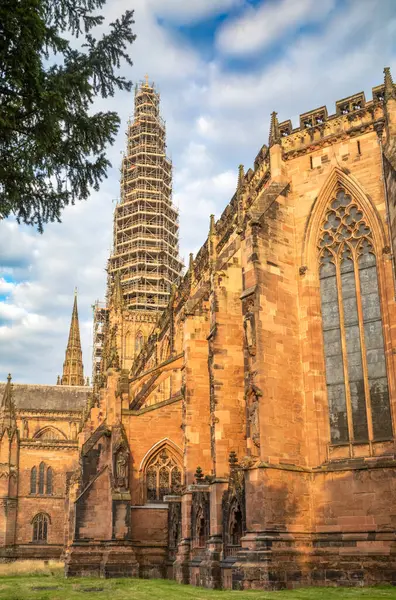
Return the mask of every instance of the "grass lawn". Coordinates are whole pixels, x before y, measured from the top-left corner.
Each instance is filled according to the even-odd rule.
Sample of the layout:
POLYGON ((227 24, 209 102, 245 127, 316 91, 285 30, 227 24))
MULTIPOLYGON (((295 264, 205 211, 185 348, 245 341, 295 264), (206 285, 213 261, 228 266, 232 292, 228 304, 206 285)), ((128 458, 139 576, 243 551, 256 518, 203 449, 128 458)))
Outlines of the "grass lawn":
POLYGON ((214 591, 205 589, 179 585, 173 581, 157 580, 119 579, 105 580, 96 578, 68 579, 63 578, 63 570, 61 565, 51 565, 45 566, 26 566, 0 565, 0 600, 100 600, 104 599, 117 600, 252 600, 309 600, 356 599, 361 598, 367 600, 396 599, 396 588, 389 587, 356 589, 336 588, 309 588, 290 591, 268 592, 253 591, 247 592, 214 591))

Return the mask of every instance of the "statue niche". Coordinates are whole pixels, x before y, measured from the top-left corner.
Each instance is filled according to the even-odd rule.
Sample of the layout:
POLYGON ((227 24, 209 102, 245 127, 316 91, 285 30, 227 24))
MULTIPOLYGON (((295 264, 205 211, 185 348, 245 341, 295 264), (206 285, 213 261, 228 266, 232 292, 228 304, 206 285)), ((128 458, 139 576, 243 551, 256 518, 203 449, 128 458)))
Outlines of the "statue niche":
POLYGON ((261 391, 251 380, 246 394, 247 416, 247 421, 248 429, 247 433, 253 443, 253 447, 251 447, 251 451, 255 454, 255 449, 260 449, 260 430, 259 407, 259 400, 262 395, 261 391))
POLYGON ((244 334, 246 347, 250 355, 253 356, 256 354, 256 329, 255 324, 254 303, 254 299, 249 299, 246 304, 243 326, 244 326, 244 334))
POLYGON ((122 447, 117 452, 115 458, 115 484, 116 488, 128 488, 128 454, 126 450, 122 447))

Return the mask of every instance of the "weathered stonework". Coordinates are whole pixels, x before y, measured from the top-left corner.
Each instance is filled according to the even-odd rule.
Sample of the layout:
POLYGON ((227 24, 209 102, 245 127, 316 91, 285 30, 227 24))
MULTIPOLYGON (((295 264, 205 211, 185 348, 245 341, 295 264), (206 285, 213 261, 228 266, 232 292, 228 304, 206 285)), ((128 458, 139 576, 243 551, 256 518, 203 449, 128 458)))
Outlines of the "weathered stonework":
MULTIPOLYGON (((131 318, 116 278, 111 283, 102 375, 79 436, 79 464, 70 479, 63 518, 67 573, 175 578, 179 582, 216 588, 275 589, 305 585, 358 585, 395 582, 395 500, 396 328, 394 262, 396 231, 396 91, 388 70, 383 84, 374 88, 372 101, 360 93, 336 103, 336 113, 329 116, 325 107, 302 114, 298 128, 271 115, 269 146, 263 145, 251 170, 239 169, 237 191, 218 222, 210 218, 209 235, 178 286, 171 289, 170 300, 133 362, 125 352, 125 336, 131 318)), ((8 481, 1 506, 12 515, 17 495, 11 484, 15 470, 10 434, 2 482, 8 481)), ((13 519, 1 531, 4 550, 9 551, 13 519)), ((32 424, 28 407, 21 415, 21 430, 32 424)))

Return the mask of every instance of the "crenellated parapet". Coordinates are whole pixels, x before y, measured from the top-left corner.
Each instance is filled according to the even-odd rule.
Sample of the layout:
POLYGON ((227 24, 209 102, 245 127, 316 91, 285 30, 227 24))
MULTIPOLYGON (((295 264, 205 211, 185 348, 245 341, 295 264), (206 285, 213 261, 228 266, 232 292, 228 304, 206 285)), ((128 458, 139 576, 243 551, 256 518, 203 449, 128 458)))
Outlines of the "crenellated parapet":
POLYGON ((335 139, 352 137, 374 129, 374 125, 385 120, 384 104, 385 94, 385 84, 372 88, 372 99, 367 101, 363 91, 335 102, 335 113, 329 115, 327 107, 322 106, 301 114, 299 126, 294 129, 290 120, 286 120, 279 123, 279 130, 283 159, 288 160, 296 157, 302 154, 311 152, 319 146, 334 144, 335 139))

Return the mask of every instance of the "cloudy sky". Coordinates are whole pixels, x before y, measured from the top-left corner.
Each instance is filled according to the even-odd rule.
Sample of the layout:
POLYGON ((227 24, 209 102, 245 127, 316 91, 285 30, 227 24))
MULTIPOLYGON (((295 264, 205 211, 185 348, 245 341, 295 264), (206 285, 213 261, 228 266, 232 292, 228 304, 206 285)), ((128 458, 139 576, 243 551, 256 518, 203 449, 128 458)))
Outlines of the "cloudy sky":
MULTIPOLYGON (((174 164, 174 201, 180 211, 180 235, 181 253, 187 263, 189 251, 196 253, 206 237, 211 212, 219 216, 234 192, 239 162, 249 169, 261 145, 268 140, 269 114, 276 109, 281 120, 291 118, 296 127, 299 114, 326 104, 330 114, 334 111, 335 101, 362 90, 371 98, 371 88, 383 82, 383 66, 390 66, 396 80, 396 1, 389 0, 130 0, 108 0, 107 11, 111 18, 130 7, 135 9, 135 31, 137 38, 130 51, 135 66, 124 71, 134 82, 141 80, 147 72, 161 93, 162 114, 167 123, 168 152, 174 164)), ((10 220, 0 222, 0 381, 11 371, 15 382, 54 383, 62 368, 75 286, 79 292, 79 308, 84 360, 86 375, 90 375, 92 344, 92 303, 104 296, 106 260, 110 252, 114 200, 119 197, 119 167, 125 139, 126 122, 133 110, 133 94, 120 93, 107 104, 120 113, 122 124, 118 138, 109 153, 113 168, 98 193, 64 212, 62 223, 47 226, 43 236, 10 220)))

